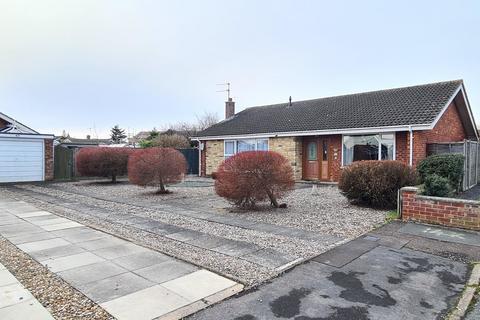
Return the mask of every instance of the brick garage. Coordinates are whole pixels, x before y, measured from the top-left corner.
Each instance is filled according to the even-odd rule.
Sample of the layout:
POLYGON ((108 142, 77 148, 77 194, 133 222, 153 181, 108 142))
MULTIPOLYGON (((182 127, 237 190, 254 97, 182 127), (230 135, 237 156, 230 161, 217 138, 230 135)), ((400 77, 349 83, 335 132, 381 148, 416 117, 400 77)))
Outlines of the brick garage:
POLYGON ((54 158, 53 135, 47 135, 41 134, 4 114, 0 113, 0 183, 8 183, 38 181, 52 180, 54 177, 54 158))
POLYGON ((480 231, 480 202, 476 201, 459 199, 424 196, 418 194, 418 188, 412 187, 405 187, 400 190, 400 211, 403 221, 413 221, 432 224, 475 230, 480 231))

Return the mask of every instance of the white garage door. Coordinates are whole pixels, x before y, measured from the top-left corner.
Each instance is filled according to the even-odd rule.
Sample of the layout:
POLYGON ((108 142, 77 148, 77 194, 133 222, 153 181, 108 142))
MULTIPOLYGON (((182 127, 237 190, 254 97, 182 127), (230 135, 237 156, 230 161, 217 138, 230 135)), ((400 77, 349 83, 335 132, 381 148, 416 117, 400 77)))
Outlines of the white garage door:
POLYGON ((39 140, 20 138, 0 138, 0 182, 43 181, 44 165, 44 155, 43 140, 39 140))

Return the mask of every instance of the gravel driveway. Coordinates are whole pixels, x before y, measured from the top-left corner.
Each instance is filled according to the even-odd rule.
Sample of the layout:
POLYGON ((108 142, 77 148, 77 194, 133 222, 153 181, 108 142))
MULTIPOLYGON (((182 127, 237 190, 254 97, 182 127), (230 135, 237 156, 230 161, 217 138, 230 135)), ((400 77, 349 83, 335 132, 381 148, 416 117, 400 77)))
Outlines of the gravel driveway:
POLYGON ((386 212, 350 205, 335 186, 304 186, 296 189, 281 201, 289 204, 287 209, 267 209, 250 212, 236 210, 227 202, 215 195, 211 179, 191 178, 184 183, 170 188, 173 193, 166 195, 155 195, 153 189, 136 187, 125 182, 113 185, 88 181, 39 185, 20 185, 7 187, 1 192, 8 192, 12 196, 102 230, 113 233, 237 280, 248 286, 252 286, 271 278, 294 265, 369 231, 384 222, 386 212))

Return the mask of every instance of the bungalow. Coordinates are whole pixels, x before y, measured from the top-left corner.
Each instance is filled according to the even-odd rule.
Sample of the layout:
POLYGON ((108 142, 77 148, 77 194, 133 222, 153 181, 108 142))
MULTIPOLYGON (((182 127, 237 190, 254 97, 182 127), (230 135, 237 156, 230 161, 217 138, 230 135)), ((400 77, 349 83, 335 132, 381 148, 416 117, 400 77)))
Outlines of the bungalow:
POLYGON ((195 139, 200 141, 200 163, 202 175, 211 175, 223 160, 238 152, 253 150, 271 150, 281 153, 290 160, 296 179, 327 181, 335 182, 339 179, 341 168, 359 160, 398 160, 413 166, 426 157, 427 144, 443 142, 460 142, 466 139, 478 141, 478 134, 462 80, 456 80, 408 87, 300 101, 291 101, 280 104, 252 107, 235 114, 235 103, 230 99, 226 103, 226 119, 198 133, 195 139))
POLYGON ((10 117, 0 112, 0 183, 13 182, 38 181, 53 180, 53 141, 54 135, 49 135, 41 134, 10 117))

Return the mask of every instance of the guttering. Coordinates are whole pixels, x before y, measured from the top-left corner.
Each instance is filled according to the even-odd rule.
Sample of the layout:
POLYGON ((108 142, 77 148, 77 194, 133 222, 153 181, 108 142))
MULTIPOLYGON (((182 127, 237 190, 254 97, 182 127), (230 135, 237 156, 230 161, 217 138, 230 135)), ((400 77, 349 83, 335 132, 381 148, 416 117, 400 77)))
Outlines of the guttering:
POLYGON ((0 133, 0 138, 9 138, 13 139, 18 138, 37 139, 54 139, 54 135, 52 134, 35 134, 17 133, 0 133))
POLYGON ((416 125, 389 126, 377 127, 358 128, 344 129, 322 130, 298 131, 281 132, 263 133, 249 134, 227 135, 195 137, 191 138, 197 140, 224 140, 228 139, 251 138, 285 137, 298 136, 332 135, 337 134, 353 134, 376 133, 386 132, 409 131, 412 129, 417 130, 430 130, 433 128, 432 124, 420 124, 416 125))
POLYGON ((409 165, 412 166, 413 166, 413 133, 412 126, 409 126, 409 165))

